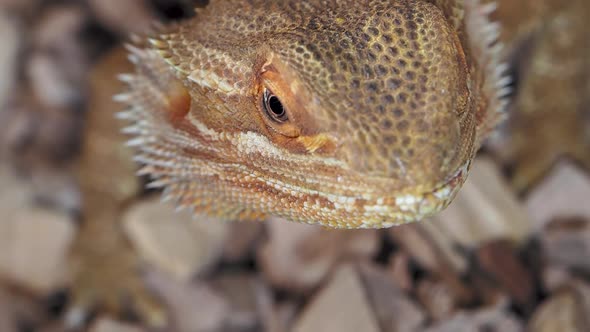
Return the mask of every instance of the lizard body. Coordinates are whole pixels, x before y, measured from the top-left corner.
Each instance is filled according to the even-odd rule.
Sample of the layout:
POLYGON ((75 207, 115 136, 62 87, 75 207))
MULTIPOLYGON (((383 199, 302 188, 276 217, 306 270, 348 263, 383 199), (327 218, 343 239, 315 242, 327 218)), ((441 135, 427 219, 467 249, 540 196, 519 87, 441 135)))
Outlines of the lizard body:
POLYGON ((501 118, 506 82, 499 64, 500 48, 495 42, 498 28, 486 19, 491 9, 473 1, 422 1, 410 0, 388 1, 216 1, 198 12, 195 19, 167 28, 130 50, 137 72, 122 76, 130 91, 117 97, 131 107, 120 116, 132 122, 125 132, 135 135, 130 144, 138 148, 137 160, 146 165, 140 173, 152 175, 154 187, 165 187, 165 196, 182 206, 227 219, 259 219, 270 214, 293 220, 340 228, 366 228, 385 227, 422 219, 447 206, 465 179, 471 161, 485 136, 501 118))
MULTIPOLYGON (((167 28, 132 48, 133 69, 119 50, 96 67, 89 116, 80 168, 85 202, 85 221, 73 251, 82 265, 74 281, 74 306, 89 308, 95 300, 102 300, 106 310, 117 311, 120 297, 134 299, 144 317, 161 324, 161 315, 144 292, 135 272, 138 266, 118 224, 123 209, 139 189, 130 151, 122 149, 118 124, 111 122, 115 107, 108 96, 124 89, 129 90, 117 99, 129 104, 129 110, 120 115, 132 123, 126 131, 136 137, 130 142, 138 151, 138 159, 146 165, 142 172, 156 176, 154 185, 166 187, 166 196, 200 213, 209 213, 230 219, 261 218, 267 214, 279 214, 290 219, 338 227, 381 227, 414 220, 442 208, 450 201, 466 176, 465 167, 487 134, 500 119, 505 81, 497 57, 501 50, 494 44, 496 29, 487 19, 490 7, 479 7, 476 2, 448 1, 231 1, 219 0, 199 12, 194 20, 167 28), (274 123, 262 106, 264 88, 271 89, 288 108, 288 123, 274 123), (418 104, 414 93, 424 87, 420 85, 425 67, 428 71, 425 98, 438 98, 453 107, 433 108, 418 104), (127 87, 110 82, 116 72, 136 70, 134 74, 121 76, 127 87), (429 35, 434 34, 437 44, 429 53, 420 30, 429 35), (437 199, 432 192, 449 189, 437 199), (426 133, 418 130, 423 121, 428 127, 426 133), (444 153, 456 156, 445 163, 444 153), (448 183, 458 169, 461 175, 448 183), (385 58, 390 47, 397 50, 385 58), (416 41, 419 50, 409 49, 416 41), (444 75, 435 71, 442 66, 444 75), (366 217, 367 207, 374 210, 366 217)), ((539 1, 525 0, 516 2, 501 0, 496 17, 505 27, 501 39, 507 46, 503 56, 527 64, 526 56, 514 51, 545 22, 560 22, 557 14, 571 15, 579 25, 584 0, 575 1, 570 10, 540 10, 539 1)), ((539 135, 559 150, 574 145, 552 139, 552 134, 542 128, 548 123, 559 128, 564 113, 569 123, 581 124, 574 108, 545 108, 540 100, 528 107, 519 106, 519 99, 536 100, 533 84, 556 82, 530 76, 520 83, 513 111, 519 113, 509 123, 516 140, 539 135)), ((552 39, 562 35, 556 27, 553 34, 536 34, 545 45, 529 56, 534 58, 553 53, 552 39)), ((514 155, 548 146, 533 139, 513 150, 514 155)), ((569 59, 583 58, 584 47, 568 46, 569 59)), ((576 103, 557 91, 572 86, 568 83, 549 91, 560 100, 576 103)), ((570 131, 570 138, 584 133, 576 125, 559 132, 570 131)), ((585 39, 571 28, 572 40, 585 39)), ((554 70, 555 81, 565 76, 554 70)))

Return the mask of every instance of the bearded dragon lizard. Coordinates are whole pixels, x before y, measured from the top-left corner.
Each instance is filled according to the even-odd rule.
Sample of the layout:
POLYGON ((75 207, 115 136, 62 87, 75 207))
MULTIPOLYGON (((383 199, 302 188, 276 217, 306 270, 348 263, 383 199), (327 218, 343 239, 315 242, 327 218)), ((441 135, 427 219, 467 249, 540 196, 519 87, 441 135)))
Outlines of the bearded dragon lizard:
POLYGON ((128 143, 138 149, 136 160, 145 165, 140 172, 153 177, 152 187, 165 187, 165 197, 193 210, 231 220, 260 219, 267 215, 338 228, 368 228, 387 227, 422 219, 447 206, 466 177, 472 158, 488 133, 501 118, 507 81, 499 61, 498 28, 486 18, 493 8, 479 5, 477 1, 352 1, 216 1, 198 12, 196 18, 154 34, 145 45, 130 47, 136 72, 122 77, 130 88, 116 99, 129 105, 129 110, 119 115, 132 123, 125 131, 135 137, 128 143))
MULTIPOLYGON (((498 27, 487 19, 494 7, 477 1, 423 0, 339 0, 321 1, 219 0, 198 11, 194 19, 164 28, 146 38, 138 38, 130 49, 134 70, 119 77, 128 87, 114 98, 129 108, 118 116, 131 124, 123 131, 133 137, 128 144, 137 150, 136 160, 144 165, 140 172, 154 178, 151 187, 164 188, 164 197, 199 214, 209 214, 228 220, 261 219, 268 215, 335 228, 381 228, 419 220, 446 207, 465 180, 474 154, 495 125, 502 119, 508 80, 500 63, 501 45, 497 43, 498 27)), ((118 148, 111 149, 117 127, 99 119, 110 115, 111 105, 103 105, 91 111, 82 166, 83 191, 88 198, 87 208, 101 212, 88 214, 76 252, 100 262, 121 259, 121 237, 105 235, 116 231, 116 221, 125 202, 137 189, 136 184, 123 182, 108 172, 110 165, 123 165, 122 169, 130 170, 118 148), (109 245, 95 243, 103 237, 109 245)), ((89 303, 88 289, 101 287, 92 283, 81 287, 75 302, 89 303)), ((103 89, 95 99, 116 88, 101 74, 96 79, 103 89)), ((115 68, 118 60, 111 59, 101 69, 115 68)), ((81 273, 80 282, 94 279, 81 273)), ((112 279, 130 272, 127 268, 112 279)), ((93 263, 86 263, 90 275, 93 263)))

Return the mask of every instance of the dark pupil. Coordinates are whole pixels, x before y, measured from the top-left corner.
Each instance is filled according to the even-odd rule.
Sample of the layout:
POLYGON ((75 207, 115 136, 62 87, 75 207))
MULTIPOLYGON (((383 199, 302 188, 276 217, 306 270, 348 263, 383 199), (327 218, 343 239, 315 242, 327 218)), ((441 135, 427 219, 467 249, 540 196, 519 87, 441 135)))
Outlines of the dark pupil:
POLYGON ((272 113, 279 118, 284 116, 285 112, 284 108, 281 102, 278 97, 274 96, 270 96, 268 100, 268 105, 272 113))

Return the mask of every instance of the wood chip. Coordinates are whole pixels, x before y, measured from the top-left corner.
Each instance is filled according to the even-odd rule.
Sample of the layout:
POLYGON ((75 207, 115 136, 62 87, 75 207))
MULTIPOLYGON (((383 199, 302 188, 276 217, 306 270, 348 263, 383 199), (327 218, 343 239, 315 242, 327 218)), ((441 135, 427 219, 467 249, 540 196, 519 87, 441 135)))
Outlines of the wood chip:
POLYGON ((55 113, 57 117, 63 113, 71 116, 73 112, 67 107, 82 99, 80 86, 75 84, 81 82, 71 82, 71 78, 61 68, 59 61, 55 56, 39 52, 32 55, 28 60, 27 68, 29 77, 35 96, 38 98, 41 105, 48 108, 41 111, 48 114, 55 113), (62 111, 55 111, 60 108, 62 111))
POLYGON ((42 294, 46 294, 59 286, 64 284, 67 253, 75 234, 75 228, 70 218, 62 214, 39 208, 33 208, 17 211, 9 218, 3 219, 0 223, 0 241, 2 248, 0 252, 0 275, 22 286, 42 294))
POLYGON ((107 27, 123 35, 135 32, 144 32, 149 29, 150 25, 155 19, 155 15, 149 6, 149 2, 145 0, 87 0, 99 20, 107 27))
POLYGON ((414 259, 422 266, 427 269, 433 271, 441 271, 445 270, 450 271, 455 274, 461 274, 467 271, 468 265, 467 259, 461 254, 455 250, 456 243, 452 242, 451 238, 435 232, 435 226, 428 225, 436 222, 431 220, 426 220, 419 223, 410 224, 392 228, 389 230, 389 234, 393 241, 400 245, 414 259))
POLYGON ((590 330, 590 284, 587 279, 583 281, 579 280, 573 281, 571 284, 576 294, 579 305, 578 310, 579 308, 581 316, 583 319, 583 323, 587 330, 590 330))
POLYGON ((530 331, 543 332, 565 331, 572 332, 582 332, 590 330, 590 322, 588 318, 590 314, 590 307, 587 298, 590 294, 588 286, 584 285, 577 290, 573 287, 564 291, 557 293, 540 305, 528 325, 530 331))
POLYGON ((502 289, 498 282, 489 277, 486 273, 481 273, 481 271, 473 271, 469 276, 469 283, 471 287, 474 291, 476 295, 476 299, 477 303, 484 307, 492 306, 496 305, 500 301, 504 301, 508 296, 505 290, 502 289))
POLYGON ((225 299, 230 306, 231 314, 226 323, 229 329, 240 331, 247 331, 255 329, 261 325, 258 307, 258 287, 261 287, 261 280, 252 275, 244 273, 235 273, 237 274, 218 275, 211 283, 213 289, 225 299))
POLYGON ((273 294, 269 288, 263 286, 259 288, 258 300, 263 331, 282 332, 291 331, 291 327, 296 316, 298 307, 297 304, 289 300, 277 303, 273 299, 273 294))
POLYGON ((463 332, 486 331, 519 332, 525 331, 522 322, 512 314, 508 313, 504 304, 500 304, 492 308, 486 308, 474 311, 464 311, 458 312, 447 320, 437 323, 422 331, 427 332, 463 332))
POLYGON ((33 51, 27 59, 26 67, 27 73, 32 89, 42 105, 52 108, 59 108, 75 106, 80 103, 88 77, 88 73, 90 62, 78 38, 88 19, 86 11, 79 4, 49 6, 37 20, 32 32, 31 40, 33 51))
POLYGON ((577 218, 571 219, 556 220, 548 224, 544 229, 541 235, 541 241, 542 247, 549 264, 584 271, 590 274, 590 219, 585 220, 577 218))
POLYGON ((57 286, 64 283, 64 271, 68 249, 72 242, 75 234, 75 228, 69 217, 63 214, 35 207, 30 203, 31 191, 25 184, 11 177, 6 170, 0 169, 0 210, 3 216, 0 220, 0 275, 14 283, 30 290, 44 294, 51 291, 57 286))
POLYGON ((263 272, 273 285, 293 291, 309 291, 315 287, 328 276, 333 269, 340 261, 366 259, 375 255, 379 245, 379 233, 375 230, 336 230, 328 229, 315 225, 311 225, 289 222, 277 218, 273 218, 267 222, 268 238, 261 246, 257 253, 258 261, 263 272))
POLYGON ((11 332, 17 332, 16 320, 13 314, 13 309, 10 296, 4 290, 0 289, 0 331, 11 332))
POLYGON ((10 218, 16 211, 30 207, 31 199, 34 193, 30 184, 17 177, 5 164, 0 163, 0 211, 2 211, 3 218, 6 219, 10 218))
POLYGON ((229 262, 238 262, 246 259, 252 255, 256 242, 259 238, 264 228, 264 223, 258 222, 235 222, 230 225, 229 229, 229 233, 224 245, 223 256, 224 261, 229 262))
POLYGON ((419 330, 423 323, 425 322, 426 316, 422 310, 414 301, 409 298, 399 285, 396 284, 392 275, 385 269, 367 263, 360 266, 360 273, 375 314, 379 322, 381 331, 386 332, 410 332, 419 330))
POLYGON ((69 329, 61 323, 57 322, 54 323, 46 325, 44 325, 35 330, 35 332, 58 332, 71 331, 71 329, 69 329))
POLYGON ((203 272, 213 264, 218 261, 221 256, 225 239, 227 234, 228 223, 211 218, 193 218, 193 214, 187 211, 180 213, 176 212, 172 205, 160 203, 160 199, 156 197, 136 204, 127 211, 123 218, 126 232, 134 245, 139 251, 141 256, 150 263, 182 280, 187 280, 198 273, 203 272))
POLYGON ((146 280, 150 286, 158 293, 169 308, 170 319, 173 324, 172 331, 179 332, 199 332, 222 331, 228 318, 231 314, 230 305, 225 299, 206 282, 198 280, 192 283, 184 281, 178 281, 163 273, 151 270, 146 273, 146 280))
POLYGON ((46 310, 38 299, 10 288, 0 288, 0 331, 5 332, 11 332, 22 331, 27 326, 40 326, 47 321, 46 310))
POLYGON ((425 309, 431 319, 437 322, 448 319, 458 306, 458 301, 452 289, 445 283, 439 280, 431 279, 426 278, 420 281, 417 287, 417 296, 420 302, 425 309))
MULTIPOLYGON (((3 77, 0 81, 0 120, 3 119, 2 113, 5 113, 5 106, 8 96, 12 89, 16 81, 16 72, 18 56, 21 46, 22 32, 17 20, 11 17, 0 10, 0 40, 2 40, 2 46, 0 49, 0 77, 3 77)), ((3 120, 1 123, 5 123, 3 120)))
POLYGON ((145 331, 138 327, 132 325, 119 322, 106 318, 99 319, 91 328, 89 332, 140 332, 145 331))
POLYGON ((23 12, 34 11, 35 7, 39 6, 39 3, 43 0, 0 0, 0 9, 5 10, 8 12, 23 12))
POLYGON ((36 167, 31 175, 30 180, 34 194, 36 200, 45 205, 64 211, 64 213, 71 213, 80 211, 82 204, 82 198, 74 175, 66 169, 50 167, 36 167))
POLYGON ((572 282, 573 276, 571 272, 567 268, 560 266, 552 265, 548 265, 543 269, 541 278, 542 280, 543 289, 549 293, 553 293, 558 290, 562 289, 572 282))
POLYGON ((344 265, 335 272, 332 280, 320 291, 306 308, 293 328, 293 332, 324 331, 355 332, 361 331, 368 332, 375 332, 379 331, 379 326, 377 320, 372 311, 361 282, 357 273, 352 265, 344 265))
POLYGON ((508 293, 515 303, 524 308, 529 309, 533 304, 535 292, 535 281, 531 273, 520 260, 512 243, 507 240, 497 240, 485 244, 477 250, 476 256, 480 267, 508 293))
POLYGON ((525 201, 525 206, 531 218, 533 226, 536 231, 540 231, 551 221, 557 218, 561 218, 580 217, 590 221, 590 204, 588 204, 590 193, 590 177, 583 171, 568 161, 561 161, 555 166, 553 170, 538 187, 534 189, 525 201))
POLYGON ((408 254, 403 252, 396 252, 390 256, 389 264, 389 268, 391 275, 393 279, 400 288, 406 291, 412 290, 414 285, 414 281, 411 275, 410 268, 410 258, 408 254))
POLYGON ((456 299, 461 302, 470 302, 473 296, 472 292, 464 285, 460 277, 467 270, 467 263, 466 258, 455 253, 449 254, 451 252, 441 248, 441 245, 435 239, 435 235, 428 231, 423 227, 423 223, 417 223, 391 228, 388 232, 393 241, 399 245, 424 269, 443 280, 453 292, 456 299))

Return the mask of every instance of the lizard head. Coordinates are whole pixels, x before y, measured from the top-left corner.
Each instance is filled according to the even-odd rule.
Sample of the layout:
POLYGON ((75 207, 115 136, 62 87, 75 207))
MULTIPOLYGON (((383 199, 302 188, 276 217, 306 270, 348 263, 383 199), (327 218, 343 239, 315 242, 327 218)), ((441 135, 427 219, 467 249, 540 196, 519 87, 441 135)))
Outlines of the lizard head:
POLYGON ((476 148, 477 85, 470 71, 470 60, 458 33, 440 9, 425 1, 345 1, 329 1, 316 6, 311 2, 246 1, 218 1, 199 12, 196 19, 173 27, 151 40, 151 47, 133 49, 132 59, 137 65, 137 75, 126 76, 131 91, 124 96, 133 108, 123 115, 136 123, 127 130, 138 137, 131 143, 140 147, 139 161, 146 165, 143 171, 156 179, 153 185, 166 187, 165 195, 198 212, 236 219, 278 215, 288 219, 337 227, 382 227, 418 220, 448 205, 463 181, 476 148))

